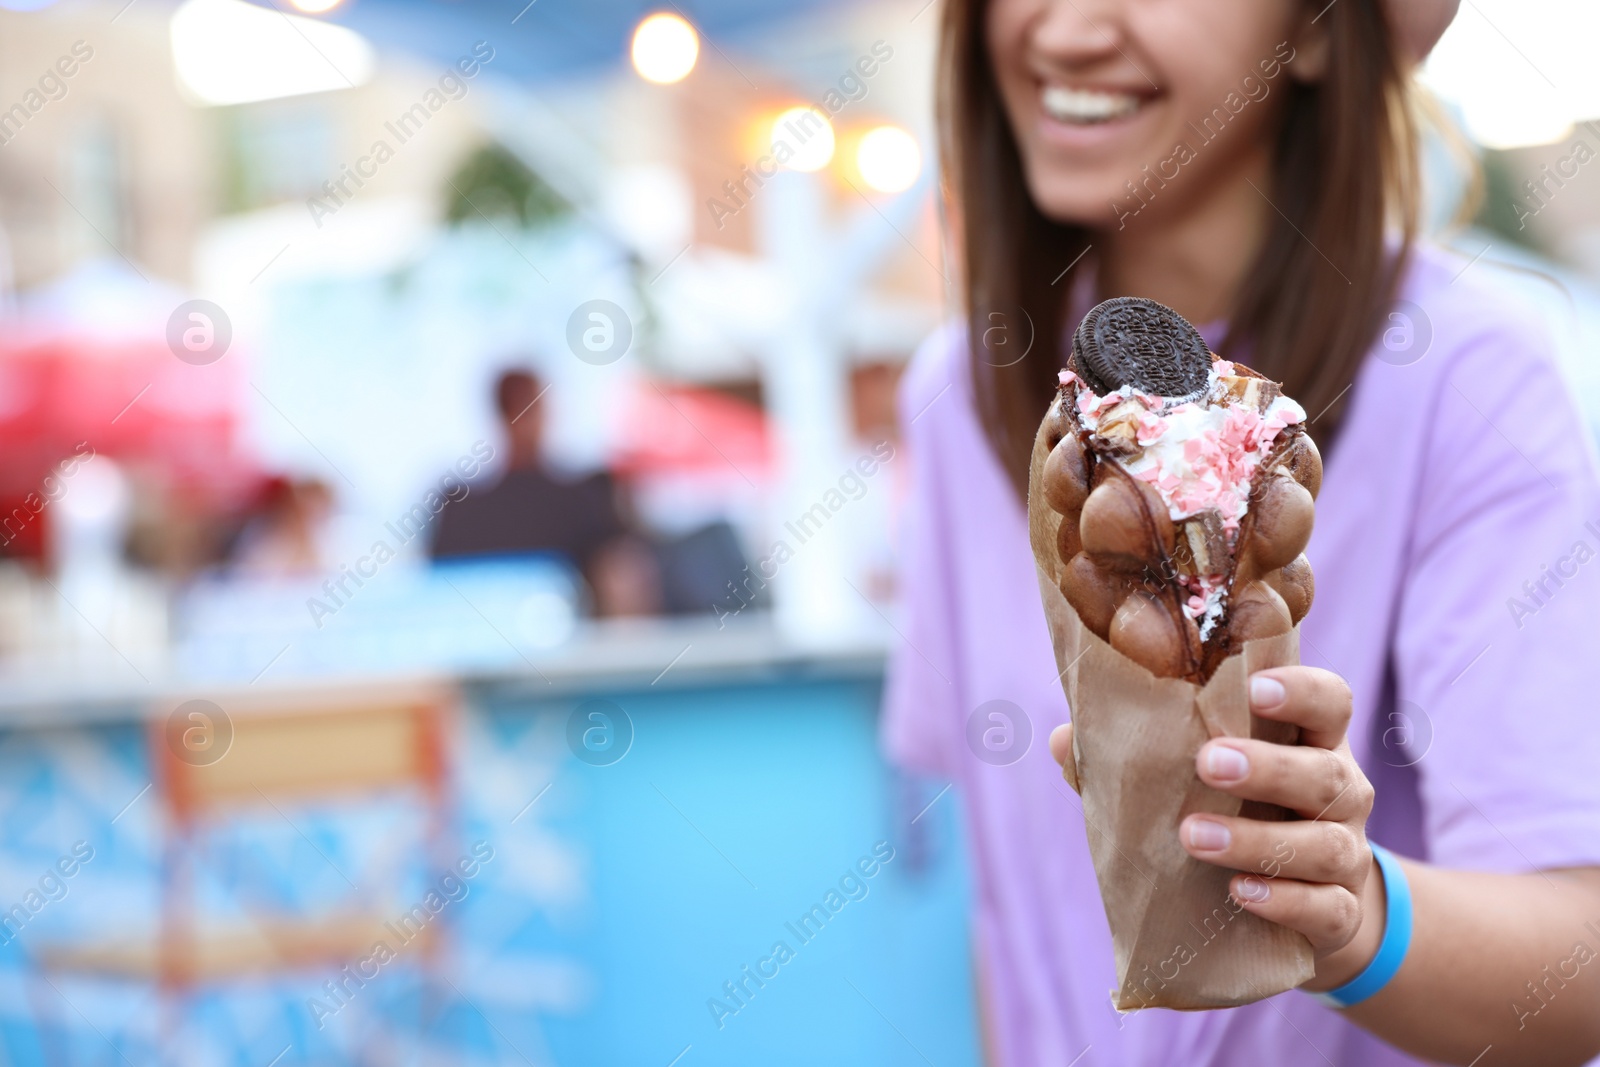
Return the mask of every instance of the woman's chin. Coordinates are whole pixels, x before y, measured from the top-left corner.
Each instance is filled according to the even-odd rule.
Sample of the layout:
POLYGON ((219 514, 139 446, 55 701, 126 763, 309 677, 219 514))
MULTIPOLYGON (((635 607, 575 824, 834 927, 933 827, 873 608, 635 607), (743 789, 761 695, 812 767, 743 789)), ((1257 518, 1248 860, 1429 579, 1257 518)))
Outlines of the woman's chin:
POLYGON ((1084 181, 1081 175, 1065 176, 1051 174, 1030 176, 1029 184, 1033 200, 1041 213, 1050 220, 1059 224, 1093 230, 1115 228, 1118 216, 1114 208, 1119 193, 1126 198, 1127 192, 1123 186, 1102 181, 1084 181))

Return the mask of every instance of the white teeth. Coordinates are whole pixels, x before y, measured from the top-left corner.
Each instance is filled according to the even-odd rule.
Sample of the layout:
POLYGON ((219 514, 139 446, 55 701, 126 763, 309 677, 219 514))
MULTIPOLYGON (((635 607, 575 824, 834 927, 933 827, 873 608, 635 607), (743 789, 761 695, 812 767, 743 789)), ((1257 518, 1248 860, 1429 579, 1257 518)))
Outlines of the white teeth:
POLYGON ((1072 89, 1053 85, 1044 87, 1042 98, 1043 109, 1053 118, 1063 122, 1086 124, 1104 122, 1131 115, 1140 107, 1140 98, 1133 94, 1082 89, 1072 89))

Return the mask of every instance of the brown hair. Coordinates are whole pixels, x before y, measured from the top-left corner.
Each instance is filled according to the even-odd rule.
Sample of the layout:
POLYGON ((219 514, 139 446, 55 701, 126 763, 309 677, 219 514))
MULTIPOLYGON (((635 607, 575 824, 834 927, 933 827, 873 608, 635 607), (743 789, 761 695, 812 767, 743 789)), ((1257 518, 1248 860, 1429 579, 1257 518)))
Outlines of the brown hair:
MULTIPOLYGON (((1330 442, 1348 390, 1395 294, 1415 230, 1418 198, 1415 135, 1407 99, 1408 76, 1377 0, 1347 0, 1324 11, 1329 41, 1328 70, 1318 84, 1291 83, 1274 156, 1275 178, 1268 232, 1233 302, 1221 353, 1238 355, 1248 346, 1250 366, 1283 384, 1315 420, 1318 441, 1330 442), (1399 230, 1398 249, 1385 244, 1390 226, 1399 230)), ((1039 211, 1028 192, 1017 147, 990 66, 984 27, 985 0, 946 0, 941 30, 939 111, 942 160, 962 254, 971 364, 979 414, 990 442, 1019 491, 1025 493, 1032 439, 1056 383, 1067 295, 1092 238, 1087 228, 1053 222, 1039 211), (986 331, 1020 311, 1031 326, 1032 347, 1021 360, 984 359, 986 331)))

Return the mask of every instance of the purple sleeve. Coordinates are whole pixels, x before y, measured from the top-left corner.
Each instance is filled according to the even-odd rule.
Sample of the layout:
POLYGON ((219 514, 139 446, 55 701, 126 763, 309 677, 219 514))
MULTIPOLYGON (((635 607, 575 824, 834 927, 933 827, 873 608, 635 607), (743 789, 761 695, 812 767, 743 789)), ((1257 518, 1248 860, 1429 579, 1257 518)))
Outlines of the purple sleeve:
POLYGON ((1587 431, 1549 357, 1549 337, 1538 323, 1512 322, 1487 329, 1458 351, 1437 391, 1430 438, 1417 486, 1416 515, 1392 652, 1399 707, 1431 728, 1431 746, 1417 764, 1430 861, 1446 866, 1509 872, 1600 864, 1600 715, 1593 696, 1600 670, 1600 499, 1587 431))
POLYGON ((946 496, 948 469, 940 450, 948 441, 939 431, 944 415, 953 408, 952 369, 956 358, 955 331, 942 331, 923 344, 903 377, 898 396, 899 420, 911 469, 909 489, 899 521, 899 610, 889 664, 880 728, 883 747, 890 760, 910 770, 950 780, 956 772, 954 725, 957 720, 955 641, 956 611, 950 523, 946 496))

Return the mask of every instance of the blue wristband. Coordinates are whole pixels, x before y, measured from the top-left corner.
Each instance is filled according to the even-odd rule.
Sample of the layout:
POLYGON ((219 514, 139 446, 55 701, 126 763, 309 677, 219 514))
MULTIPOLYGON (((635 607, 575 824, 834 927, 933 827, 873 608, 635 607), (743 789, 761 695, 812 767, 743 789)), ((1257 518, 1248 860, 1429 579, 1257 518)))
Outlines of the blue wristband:
POLYGON ((1369 964, 1352 980, 1330 991, 1310 994, 1323 1003, 1337 1009, 1347 1008, 1368 999, 1385 987, 1398 971, 1410 948, 1413 925, 1413 907, 1409 884, 1397 859, 1387 850, 1376 844, 1371 844, 1371 849, 1382 875, 1387 902, 1384 932, 1378 951, 1369 964))

